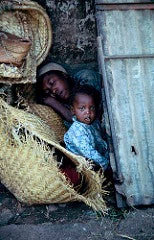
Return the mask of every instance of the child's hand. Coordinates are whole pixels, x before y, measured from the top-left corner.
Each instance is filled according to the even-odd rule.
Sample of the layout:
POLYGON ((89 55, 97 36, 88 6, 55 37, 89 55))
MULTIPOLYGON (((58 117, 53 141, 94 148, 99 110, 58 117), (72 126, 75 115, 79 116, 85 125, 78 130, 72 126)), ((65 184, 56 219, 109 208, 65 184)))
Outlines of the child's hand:
POLYGON ((99 171, 101 169, 100 165, 98 165, 94 163, 93 166, 92 170, 93 169, 95 171, 99 171))
POLYGON ((91 160, 90 161, 87 157, 86 159, 90 164, 92 168, 90 168, 94 171, 97 171, 101 168, 100 165, 97 164, 91 160))

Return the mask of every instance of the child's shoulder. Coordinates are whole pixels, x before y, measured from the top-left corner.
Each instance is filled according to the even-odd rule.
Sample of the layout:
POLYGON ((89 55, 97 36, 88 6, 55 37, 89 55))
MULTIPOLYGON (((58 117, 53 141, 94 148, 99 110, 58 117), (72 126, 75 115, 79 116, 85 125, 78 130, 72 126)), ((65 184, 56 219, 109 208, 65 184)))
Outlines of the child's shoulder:
POLYGON ((86 131, 87 133, 87 131, 89 127, 88 125, 83 123, 76 120, 75 120, 70 127, 67 132, 74 134, 73 133, 76 135, 80 135, 82 133, 83 135, 86 131))
POLYGON ((71 128, 82 129, 86 129, 88 125, 76 120, 77 121, 75 121, 72 123, 71 128))

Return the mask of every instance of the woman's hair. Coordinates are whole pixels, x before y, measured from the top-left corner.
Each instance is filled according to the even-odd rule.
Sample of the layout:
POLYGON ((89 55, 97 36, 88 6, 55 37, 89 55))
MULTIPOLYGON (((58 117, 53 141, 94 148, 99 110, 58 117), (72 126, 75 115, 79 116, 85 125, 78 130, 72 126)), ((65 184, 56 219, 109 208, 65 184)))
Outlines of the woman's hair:
POLYGON ((50 74, 54 74, 58 76, 58 77, 64 81, 66 81, 68 84, 70 90, 71 92, 71 90, 74 86, 74 82, 73 78, 71 78, 68 74, 61 71, 55 70, 50 70, 52 71, 48 71, 48 72, 43 74, 39 77, 38 78, 36 84, 36 101, 39 103, 43 102, 42 101, 43 95, 44 97, 43 86, 43 80, 45 76, 49 76, 50 74))
POLYGON ((100 104, 101 99, 99 91, 94 88, 93 86, 85 84, 86 85, 76 85, 73 89, 70 96, 69 100, 69 104, 72 105, 73 105, 74 99, 75 101, 75 96, 78 94, 85 94, 91 96, 93 98, 96 109, 98 109, 100 104))

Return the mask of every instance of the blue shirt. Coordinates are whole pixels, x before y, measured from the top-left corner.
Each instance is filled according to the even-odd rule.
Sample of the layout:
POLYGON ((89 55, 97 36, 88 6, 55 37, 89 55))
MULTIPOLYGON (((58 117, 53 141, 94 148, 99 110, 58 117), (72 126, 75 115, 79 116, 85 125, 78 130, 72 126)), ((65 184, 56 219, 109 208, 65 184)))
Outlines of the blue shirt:
POLYGON ((108 157, 107 145, 105 141, 102 139, 101 132, 101 128, 100 121, 96 120, 90 125, 85 124, 74 119, 73 118, 74 122, 69 129, 65 134, 64 137, 64 141, 66 145, 66 149, 74 153, 75 154, 80 155, 84 157, 94 161, 95 163, 99 165, 105 170, 108 166, 109 162, 108 157))

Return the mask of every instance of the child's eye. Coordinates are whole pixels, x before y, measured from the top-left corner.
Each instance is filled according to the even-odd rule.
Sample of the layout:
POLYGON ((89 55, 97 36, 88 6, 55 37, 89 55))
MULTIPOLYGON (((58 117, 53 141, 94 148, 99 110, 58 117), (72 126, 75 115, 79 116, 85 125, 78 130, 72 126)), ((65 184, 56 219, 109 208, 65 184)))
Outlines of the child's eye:
POLYGON ((90 109, 91 111, 95 111, 95 106, 91 106, 90 109))
POLYGON ((79 108, 81 111, 85 110, 85 107, 83 106, 79 108))

